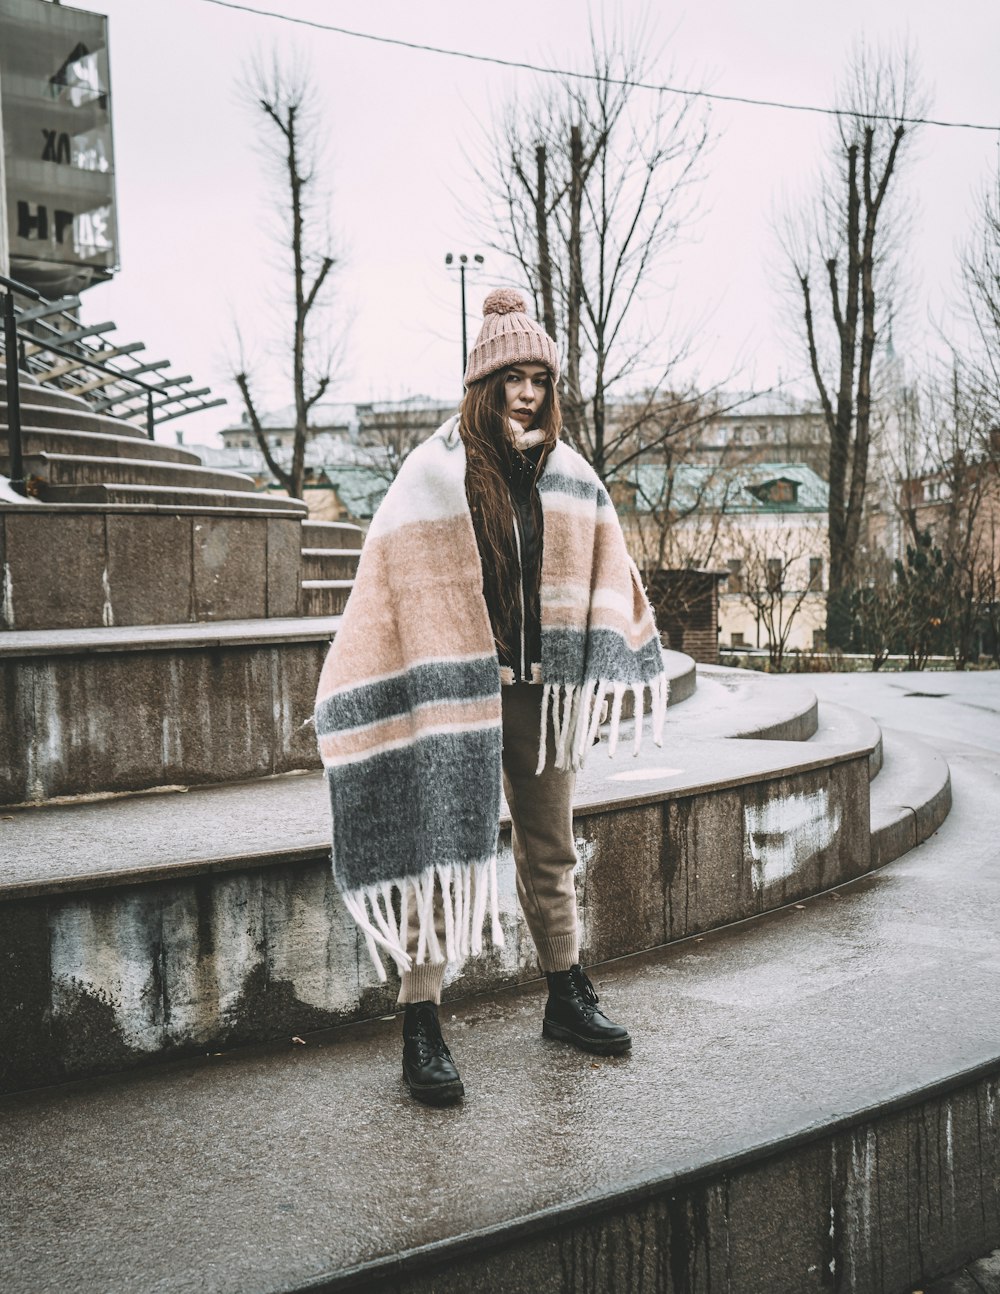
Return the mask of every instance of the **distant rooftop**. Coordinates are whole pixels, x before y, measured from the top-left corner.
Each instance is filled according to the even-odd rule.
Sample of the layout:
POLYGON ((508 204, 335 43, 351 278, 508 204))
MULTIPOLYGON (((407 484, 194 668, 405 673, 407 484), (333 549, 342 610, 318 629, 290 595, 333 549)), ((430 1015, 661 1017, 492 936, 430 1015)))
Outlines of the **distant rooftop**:
POLYGON ((664 464, 640 464, 630 470, 623 479, 636 487, 636 511, 644 511, 667 506, 679 512, 722 509, 729 513, 825 512, 828 508, 828 486, 812 469, 801 463, 773 463, 765 462, 722 468, 706 465, 684 464, 672 468, 672 479, 664 464), (770 501, 753 492, 768 483, 788 480, 794 487, 793 498, 784 502, 770 501))

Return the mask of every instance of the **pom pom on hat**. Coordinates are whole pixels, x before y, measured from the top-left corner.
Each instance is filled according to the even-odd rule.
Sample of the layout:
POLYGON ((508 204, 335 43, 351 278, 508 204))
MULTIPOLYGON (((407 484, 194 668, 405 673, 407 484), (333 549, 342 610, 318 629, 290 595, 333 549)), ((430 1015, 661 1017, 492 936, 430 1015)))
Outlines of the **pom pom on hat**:
POLYGON ((468 355, 465 382, 467 386, 500 369, 523 363, 534 362, 546 365, 557 382, 559 377, 559 362, 555 343, 542 326, 530 317, 525 299, 520 292, 506 287, 489 293, 483 304, 483 323, 479 334, 468 355))
POLYGON ((482 311, 484 318, 489 315, 504 315, 510 313, 527 313, 527 304, 523 296, 514 289, 497 289, 490 293, 484 300, 482 311))

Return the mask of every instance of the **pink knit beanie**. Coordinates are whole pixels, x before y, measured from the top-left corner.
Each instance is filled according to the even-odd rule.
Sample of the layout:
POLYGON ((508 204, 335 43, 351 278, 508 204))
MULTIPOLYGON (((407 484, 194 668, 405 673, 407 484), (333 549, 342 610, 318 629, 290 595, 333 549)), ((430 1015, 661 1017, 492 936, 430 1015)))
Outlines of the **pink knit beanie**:
POLYGON ((538 323, 528 316, 526 302, 519 292, 509 289, 501 289, 490 292, 483 304, 484 321, 476 341, 469 354, 465 376, 466 387, 502 368, 521 363, 537 362, 548 367, 556 381, 560 375, 555 342, 538 323))

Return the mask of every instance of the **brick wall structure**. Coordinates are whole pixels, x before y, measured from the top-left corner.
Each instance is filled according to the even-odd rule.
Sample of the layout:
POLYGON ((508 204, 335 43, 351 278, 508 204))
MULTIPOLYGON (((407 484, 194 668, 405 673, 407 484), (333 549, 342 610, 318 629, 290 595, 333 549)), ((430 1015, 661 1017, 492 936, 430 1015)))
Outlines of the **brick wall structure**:
POLYGON ((643 577, 656 617, 662 640, 670 649, 684 652, 698 662, 717 664, 719 659, 719 582, 727 577, 728 572, 691 569, 644 571, 643 577))

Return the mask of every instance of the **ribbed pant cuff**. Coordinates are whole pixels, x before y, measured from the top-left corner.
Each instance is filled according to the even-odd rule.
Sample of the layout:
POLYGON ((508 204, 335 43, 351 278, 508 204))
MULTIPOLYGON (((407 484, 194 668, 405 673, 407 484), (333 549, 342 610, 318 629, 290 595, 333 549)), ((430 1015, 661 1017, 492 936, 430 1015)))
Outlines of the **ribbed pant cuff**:
POLYGON ((399 1005, 416 1002, 429 1001, 439 1004, 441 1000, 441 990, 446 966, 446 962, 414 964, 411 970, 404 972, 401 977, 401 985, 397 1001, 399 1005))
POLYGON ((541 940, 537 945, 540 967, 544 973, 549 973, 567 970, 579 961, 579 948, 578 935, 574 934, 555 937, 541 940))

